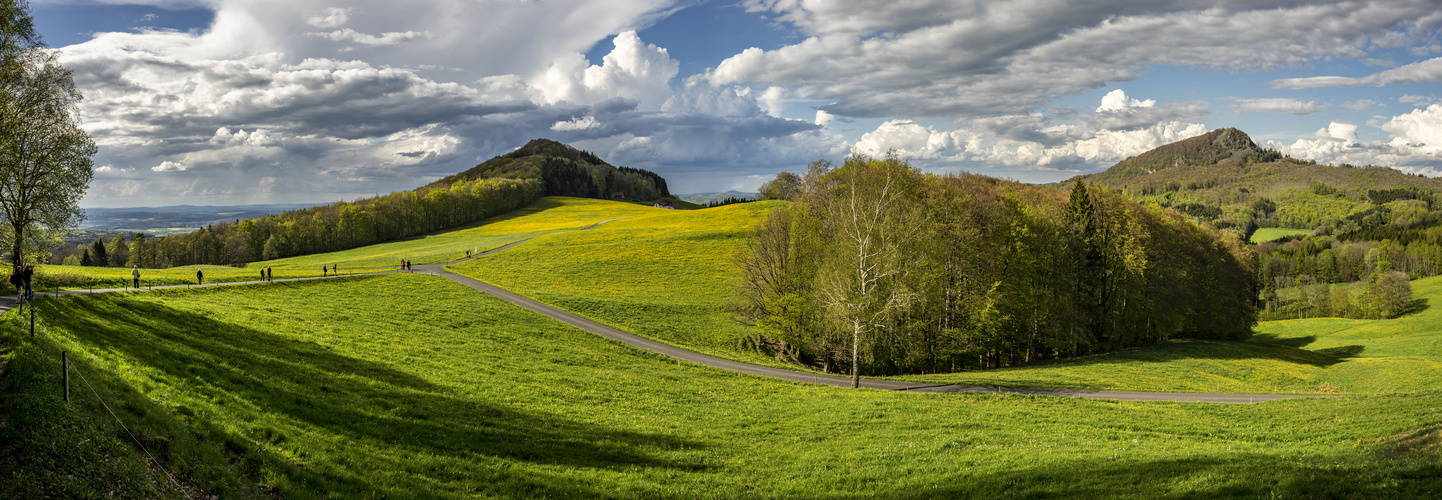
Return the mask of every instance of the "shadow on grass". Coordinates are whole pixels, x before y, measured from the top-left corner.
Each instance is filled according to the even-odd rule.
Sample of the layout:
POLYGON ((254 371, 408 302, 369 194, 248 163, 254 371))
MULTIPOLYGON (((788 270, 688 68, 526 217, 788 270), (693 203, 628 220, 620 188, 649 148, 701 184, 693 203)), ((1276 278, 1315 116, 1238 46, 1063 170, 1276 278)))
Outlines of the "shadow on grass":
POLYGON ((1422 312, 1426 310, 1430 307, 1430 302, 1428 298, 1417 298, 1412 300, 1398 317, 1408 316, 1422 312))
POLYGON ((1292 338, 1276 338, 1269 335, 1254 335, 1250 341, 1192 340, 1177 340, 1154 345, 1135 347, 1117 351, 1075 358, 1045 361, 1016 367, 1020 369, 1057 364, 1080 366, 1138 362, 1161 363, 1183 360, 1203 359, 1220 360, 1248 360, 1255 359, 1270 360, 1325 368, 1342 362, 1361 353, 1364 346, 1351 346, 1321 350, 1308 350, 1303 348, 1316 340, 1315 336, 1292 338))
POLYGON ((1359 454, 1357 461, 1371 463, 1336 464, 1333 457, 1321 456, 1298 460, 1271 455, 1239 452, 1220 456, 1173 459, 1134 459, 1122 453, 1109 459, 1089 461, 1069 461, 978 476, 961 475, 945 478, 928 478, 914 488, 894 488, 895 492, 879 495, 883 498, 1217 498, 1435 498, 1438 493, 1437 479, 1442 473, 1442 466, 1420 453, 1369 457, 1359 454))
MULTIPOLYGON (((350 497, 367 496, 380 490, 392 496, 450 494, 455 481, 493 494, 544 497, 592 496, 601 494, 572 475, 532 477, 507 462, 517 461, 579 469, 621 467, 698 471, 707 469, 701 463, 663 459, 662 452, 681 448, 702 449, 701 443, 665 435, 606 428, 550 414, 532 412, 453 393, 449 389, 387 365, 340 355, 322 346, 148 302, 124 300, 122 295, 44 301, 41 311, 46 317, 60 318, 76 340, 103 353, 116 353, 158 372, 159 380, 208 403, 232 419, 254 418, 247 435, 227 434, 224 445, 252 478, 260 482, 281 475, 290 488, 350 497), (276 452, 286 448, 305 457, 304 463, 276 452), (318 436, 292 436, 287 433, 315 434, 311 428, 322 429, 318 436), (307 449, 321 443, 329 450, 307 449)), ((179 407, 177 412, 190 415, 207 409, 179 407)))

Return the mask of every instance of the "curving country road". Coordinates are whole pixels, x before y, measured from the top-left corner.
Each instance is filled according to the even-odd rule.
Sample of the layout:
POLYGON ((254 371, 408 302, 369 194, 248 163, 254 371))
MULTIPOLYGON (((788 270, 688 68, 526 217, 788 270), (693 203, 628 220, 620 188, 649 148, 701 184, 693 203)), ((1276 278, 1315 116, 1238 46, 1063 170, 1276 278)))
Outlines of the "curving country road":
MULTIPOLYGON (((459 263, 504 251, 529 240, 522 240, 465 258, 447 263, 414 266, 417 271, 447 278, 529 310, 539 313, 585 331, 638 348, 711 367, 743 373, 798 382, 848 387, 853 383, 850 377, 811 373, 756 365, 705 355, 627 333, 580 316, 445 269, 447 265, 459 263)), ((1039 389, 932 384, 861 378, 860 387, 873 389, 918 392, 990 392, 1130 401, 1156 401, 1234 403, 1251 403, 1291 398, 1307 398, 1324 396, 1266 394, 1223 394, 1051 389, 1039 389)), ((602 223, 584 228, 589 229, 602 223)))
MULTIPOLYGON (((638 348, 706 366, 748 374, 805 383, 850 387, 852 382, 850 377, 805 372, 750 364, 697 353, 627 333, 543 303, 516 294, 492 285, 446 270, 445 266, 501 252, 530 240, 518 241, 464 258, 441 264, 414 265, 414 271, 444 277, 524 308, 557 320, 587 332, 638 348)), ((936 384, 862 378, 860 384, 862 388, 915 392, 987 392, 1129 401, 1155 401, 1233 403, 1252 403, 1283 399, 1329 397, 1308 395, 1184 393, 991 387, 936 384)), ((36 293, 43 296, 50 296, 129 291, 138 290, 130 287, 36 293)), ((244 281, 199 285, 158 286, 139 290, 229 286, 268 283, 264 281, 244 281)), ((277 279, 276 282, 286 282, 344 278, 398 272, 397 270, 338 276, 277 279)), ((0 315, 20 305, 16 296, 0 296, 0 315)), ((586 230, 617 219, 611 219, 581 228, 586 230)))

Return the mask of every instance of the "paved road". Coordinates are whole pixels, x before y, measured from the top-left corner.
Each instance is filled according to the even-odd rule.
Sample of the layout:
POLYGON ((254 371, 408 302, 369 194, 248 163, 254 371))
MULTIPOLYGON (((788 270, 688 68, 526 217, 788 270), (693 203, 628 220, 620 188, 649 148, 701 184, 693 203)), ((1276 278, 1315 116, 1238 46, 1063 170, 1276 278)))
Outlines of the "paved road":
MULTIPOLYGON (((191 284, 158 286, 135 288, 110 288, 82 289, 40 292, 36 292, 35 296, 57 296, 134 291, 142 291, 187 288, 199 288, 258 284, 267 283, 268 281, 255 280, 232 282, 208 283, 200 285, 191 284)), ((399 271, 379 271, 375 272, 335 275, 320 277, 284 278, 272 280, 268 282, 287 282, 345 278, 382 274, 394 273, 399 271)), ((2 295, 0 299, 0 316, 21 304, 18 295, 2 295)))
MULTIPOLYGON (((448 278, 516 305, 555 319, 585 331, 635 347, 703 365, 737 372, 798 382, 847 387, 851 386, 851 378, 754 365, 697 353, 666 344, 636 336, 516 294, 492 285, 446 270, 445 266, 498 253, 529 241, 522 240, 449 263, 413 266, 417 271, 448 278)), ((992 392, 1132 401, 1163 401, 1229 403, 1250 403, 1311 396, 1264 394, 1223 394, 1047 389, 1012 388, 930 384, 863 378, 859 384, 865 388, 917 392, 992 392)))

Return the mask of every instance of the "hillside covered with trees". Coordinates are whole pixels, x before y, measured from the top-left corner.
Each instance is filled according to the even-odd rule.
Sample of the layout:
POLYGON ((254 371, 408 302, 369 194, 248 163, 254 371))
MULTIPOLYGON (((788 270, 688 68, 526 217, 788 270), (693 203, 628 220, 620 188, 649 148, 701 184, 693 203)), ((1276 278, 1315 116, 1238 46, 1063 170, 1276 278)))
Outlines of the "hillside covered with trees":
POLYGON ((1442 180, 1409 174, 1391 168, 1374 166, 1326 165, 1297 160, 1257 146, 1244 132, 1230 127, 1160 147, 1123 161, 1103 172, 1080 176, 1058 185, 1065 188, 1077 180, 1115 189, 1137 200, 1172 208, 1245 238, 1258 228, 1275 227, 1315 230, 1338 234, 1385 226, 1401 218, 1416 224, 1434 200, 1430 194, 1442 189, 1442 180))
POLYGON ((1237 339, 1249 336, 1256 317, 1257 288, 1253 249, 1235 236, 1195 222, 1177 211, 1132 201, 1113 189, 1077 182, 1069 192, 975 175, 924 175, 901 160, 853 157, 837 168, 820 161, 792 185, 792 205, 772 211, 736 259, 742 275, 733 307, 740 319, 762 331, 754 343, 790 360, 842 373, 859 364, 863 373, 886 374, 952 371, 968 367, 992 367, 1108 351, 1177 338, 1237 339))
POLYGON ((1442 267, 1442 207, 1438 204, 1442 181, 1379 166, 1324 165, 1296 160, 1259 147, 1238 129, 1222 129, 1154 149, 1123 161, 1104 172, 1074 178, 1114 188, 1139 201, 1177 210, 1199 221, 1246 238, 1259 228, 1292 228, 1306 232, 1257 245, 1262 320, 1329 316, 1363 318, 1393 317, 1410 309, 1411 293, 1407 280, 1437 275, 1442 267))
POLYGON ((442 229, 470 223, 527 206, 542 196, 568 196, 610 199, 618 191, 627 199, 650 200, 670 196, 665 179, 650 171, 612 166, 591 153, 545 139, 536 139, 515 151, 491 159, 467 171, 447 177, 415 190, 285 212, 277 215, 213 225, 186 234, 149 238, 139 233, 132 238, 114 237, 86 244, 61 246, 52 252, 49 260, 55 264, 160 268, 198 264, 237 265, 264 260, 343 250, 432 233, 442 229))
POLYGON ((488 179, 536 179, 542 187, 544 196, 565 196, 604 199, 618 198, 636 201, 649 201, 671 197, 665 179, 656 173, 640 169, 613 166, 591 153, 549 139, 535 139, 515 151, 491 159, 463 172, 444 178, 426 187, 446 185, 465 180, 488 179))

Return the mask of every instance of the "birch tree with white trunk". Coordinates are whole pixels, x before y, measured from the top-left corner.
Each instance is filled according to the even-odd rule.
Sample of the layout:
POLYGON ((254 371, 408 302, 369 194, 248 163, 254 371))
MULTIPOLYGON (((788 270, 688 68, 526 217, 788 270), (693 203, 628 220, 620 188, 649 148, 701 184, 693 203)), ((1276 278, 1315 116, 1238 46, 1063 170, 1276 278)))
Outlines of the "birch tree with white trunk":
POLYGON ((817 194, 825 198, 818 201, 824 208, 828 245, 819 292, 824 307, 837 326, 849 332, 851 340, 852 385, 859 388, 862 345, 894 327, 900 313, 904 312, 917 295, 906 279, 919 253, 914 251, 913 244, 926 226, 920 191, 920 173, 894 156, 889 155, 881 159, 859 156, 852 156, 839 168, 829 173, 828 189, 817 194))

